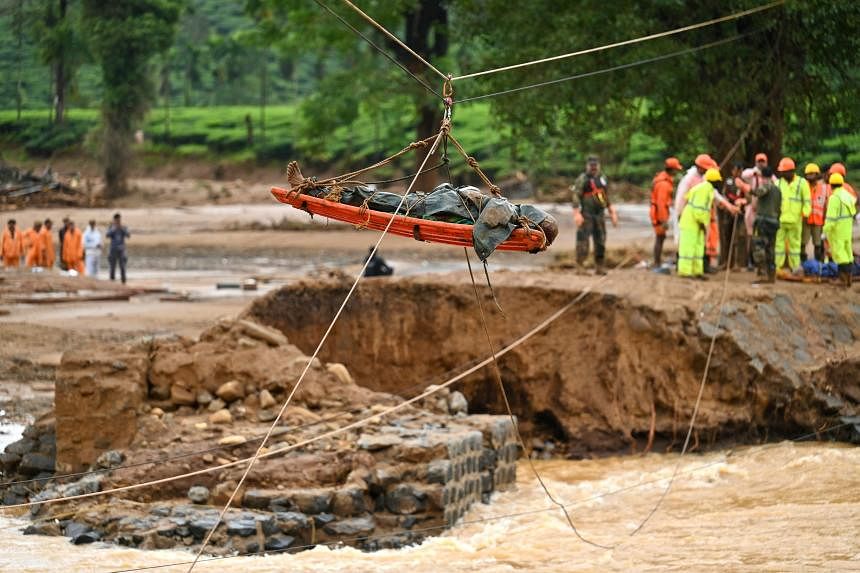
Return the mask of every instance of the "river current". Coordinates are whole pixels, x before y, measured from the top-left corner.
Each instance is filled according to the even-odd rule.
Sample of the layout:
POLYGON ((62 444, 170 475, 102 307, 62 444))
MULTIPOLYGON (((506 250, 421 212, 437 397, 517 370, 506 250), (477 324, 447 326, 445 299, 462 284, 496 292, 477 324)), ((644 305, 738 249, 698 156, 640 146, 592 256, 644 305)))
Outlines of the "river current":
MULTIPOLYGON (((614 548, 604 549, 584 543, 573 534, 562 513, 548 501, 525 463, 519 463, 517 489, 495 495, 492 504, 475 506, 458 526, 413 548, 365 553, 349 548, 318 547, 301 553, 202 561, 194 569, 201 572, 354 571, 410 573, 471 571, 490 572, 535 571, 860 571, 860 448, 842 444, 786 442, 684 457, 672 489, 657 513, 636 536, 629 535, 657 501, 678 460, 677 455, 654 454, 581 461, 542 461, 536 465, 554 494, 566 503, 583 538, 614 548)), ((0 571, 52 571, 97 573, 186 562, 193 556, 183 551, 139 551, 104 545, 73 546, 64 538, 21 535, 20 530, 27 520, 0 517, 0 571)), ((187 571, 188 564, 148 570, 168 572, 187 571)))

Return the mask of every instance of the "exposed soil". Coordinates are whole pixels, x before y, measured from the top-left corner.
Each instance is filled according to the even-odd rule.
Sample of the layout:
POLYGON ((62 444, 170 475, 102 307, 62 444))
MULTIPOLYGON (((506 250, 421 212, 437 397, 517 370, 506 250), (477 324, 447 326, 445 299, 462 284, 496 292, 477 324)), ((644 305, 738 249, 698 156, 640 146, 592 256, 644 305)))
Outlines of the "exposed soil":
MULTIPOLYGON (((498 360, 516 412, 536 435, 564 441, 572 454, 643 448, 653 425, 658 447, 679 447, 698 390, 710 340, 716 325, 721 283, 689 281, 642 271, 621 271, 547 329, 498 360)), ((725 440, 748 442, 811 431, 857 411, 860 373, 860 294, 828 286, 782 284, 764 289, 749 286, 747 273, 735 274, 694 436, 694 450, 725 440)), ((469 281, 460 274, 444 277, 368 281, 362 284, 334 331, 321 357, 346 363, 362 386, 410 396, 415 385, 443 380, 489 354, 469 281)), ((568 273, 519 273, 502 271, 493 276, 495 292, 506 316, 496 309, 485 285, 479 286, 495 348, 501 348, 577 295, 595 279, 568 273)), ((300 283, 271 293, 253 304, 247 315, 288 333, 294 343, 305 350, 315 344, 348 289, 347 283, 300 283)), ((498 413, 505 411, 489 367, 459 385, 476 410, 498 413)))

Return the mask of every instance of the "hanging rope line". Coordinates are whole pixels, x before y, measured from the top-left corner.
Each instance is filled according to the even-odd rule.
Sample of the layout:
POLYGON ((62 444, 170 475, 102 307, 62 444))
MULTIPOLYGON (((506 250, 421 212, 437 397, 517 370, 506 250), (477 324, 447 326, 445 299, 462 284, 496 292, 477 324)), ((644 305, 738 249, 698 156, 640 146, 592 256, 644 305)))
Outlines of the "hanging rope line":
MULTIPOLYGON (((274 555, 284 553, 295 553, 319 546, 328 547, 340 547, 343 543, 384 539, 400 533, 424 533, 434 531, 444 531, 460 527, 557 511, 556 505, 538 509, 526 510, 460 521, 453 525, 442 525, 400 530, 378 535, 345 538, 335 541, 321 542, 275 550, 262 550, 237 554, 202 558, 199 562, 208 562, 247 557, 274 555)), ((578 499, 565 505, 568 508, 635 490, 650 485, 664 481, 669 478, 655 478, 626 486, 598 493, 585 498, 578 499)), ((745 458, 746 452, 736 453, 730 450, 725 457, 680 471, 678 475, 689 475, 725 463, 731 459, 745 458)), ((188 565, 191 561, 185 561, 118 570, 113 570, 104 573, 131 573, 188 565)), ((789 440, 791 442, 797 442, 853 424, 848 422, 836 425, 789 440)), ((766 444, 762 449, 778 446, 780 444, 766 444)), ((19 524, 2 529, 20 528, 19 524)))
MULTIPOLYGON (((630 534, 631 537, 640 532, 658 510, 669 493, 679 470, 682 458, 686 454, 694 429, 707 381, 717 338, 719 334, 723 319, 731 271, 731 253, 733 252, 739 216, 735 215, 733 219, 732 230, 721 295, 719 303, 717 321, 710 342, 706 360, 698 392, 681 452, 671 477, 664 490, 653 507, 644 518, 630 534)), ((733 146, 720 165, 726 164, 742 140, 746 138, 756 118, 754 114, 747 127, 741 134, 737 143, 733 146)))
POLYGON ((452 82, 525 67, 569 58, 634 44, 674 35, 728 21, 742 18, 749 15, 775 8, 784 4, 785 0, 776 0, 776 1, 757 7, 721 17, 671 30, 627 40, 541 59, 515 64, 478 72, 451 77, 452 82))
MULTIPOLYGON (((512 410, 496 356, 485 314, 472 268, 468 250, 464 248, 464 252, 470 277, 481 319, 483 329, 493 362, 493 372, 510 421, 525 458, 533 474, 546 496, 555 506, 561 510, 568 524, 573 532, 582 542, 599 548, 608 550, 613 548, 590 540, 583 536, 578 530, 564 504, 555 497, 542 478, 530 456, 526 455, 527 447, 519 429, 518 421, 512 410)), ((613 270, 620 268, 632 258, 633 254, 628 254, 613 270)))
POLYGON ((561 83, 578 79, 595 76, 658 62, 712 48, 742 39, 758 32, 748 32, 705 44, 681 50, 650 58, 588 72, 581 73, 557 79, 518 87, 487 94, 470 97, 458 100, 458 104, 490 98, 561 83))
POLYGON ((383 33, 398 45, 409 53, 428 68, 437 74, 444 80, 448 80, 450 77, 443 73, 398 38, 375 20, 359 8, 349 0, 343 0, 345 4, 354 10, 364 19, 383 33))
POLYGON ((364 34, 352 25, 320 0, 314 0, 314 2, 340 21, 345 26, 360 37, 382 55, 401 69, 428 91, 441 100, 444 100, 443 96, 405 66, 394 57, 380 47, 364 34))
MULTIPOLYGON (((260 456, 264 447, 302 383, 313 362, 317 357, 364 275, 367 268, 389 230, 408 195, 418 178, 416 174, 398 204, 386 227, 381 233, 374 246, 356 277, 351 287, 303 370, 283 404, 265 436, 247 465, 241 477, 220 513, 218 518, 205 537, 195 558, 187 571, 191 573, 214 533, 245 481, 251 469, 260 456)), ((447 131, 447 125, 443 127, 436 136, 430 149, 418 169, 419 174, 426 165, 429 159, 433 154, 447 131)))

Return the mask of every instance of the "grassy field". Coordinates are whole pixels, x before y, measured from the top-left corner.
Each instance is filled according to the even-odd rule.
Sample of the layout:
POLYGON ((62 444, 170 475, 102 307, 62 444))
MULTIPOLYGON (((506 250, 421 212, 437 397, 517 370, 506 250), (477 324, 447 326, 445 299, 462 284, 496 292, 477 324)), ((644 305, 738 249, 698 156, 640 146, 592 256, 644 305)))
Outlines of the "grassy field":
MULTIPOLYGON (((309 136, 304 128, 301 107, 293 105, 269 106, 265 112, 265 134, 261 133, 260 108, 253 106, 234 106, 177 108, 152 110, 143 127, 145 142, 142 150, 152 154, 206 161, 271 163, 296 159, 308 164, 323 165, 336 169, 352 168, 373 161, 406 145, 416 137, 413 131, 404 127, 411 123, 407 112, 382 125, 364 110, 352 126, 339 128, 330 134, 309 136), (247 119, 253 125, 253 140, 249 141, 247 119)), ((454 118, 455 133, 464 146, 494 178, 502 178, 521 170, 537 178, 573 175, 581 169, 582 159, 569 150, 551 150, 552 160, 546 160, 547 150, 535 145, 516 146, 509 129, 494 122, 489 106, 478 104, 457 109, 454 118)), ((19 122, 14 110, 0 110, 0 141, 7 152, 46 158, 57 152, 78 151, 93 153, 97 147, 98 109, 71 109, 66 127, 58 130, 50 125, 48 110, 25 110, 19 122)), ((617 142, 609 155, 603 157, 606 171, 613 178, 642 186, 648 185, 654 172, 659 169, 665 154, 674 152, 658 139, 635 132, 629 141, 617 142)), ((825 166, 835 161, 844 161, 850 170, 860 170, 860 137, 860 133, 833 137, 821 142, 815 155, 793 150, 799 164, 813 160, 825 166)), ((456 175, 468 169, 459 158, 452 156, 452 169, 456 175)), ((681 153, 681 160, 686 163, 693 159, 681 153)))

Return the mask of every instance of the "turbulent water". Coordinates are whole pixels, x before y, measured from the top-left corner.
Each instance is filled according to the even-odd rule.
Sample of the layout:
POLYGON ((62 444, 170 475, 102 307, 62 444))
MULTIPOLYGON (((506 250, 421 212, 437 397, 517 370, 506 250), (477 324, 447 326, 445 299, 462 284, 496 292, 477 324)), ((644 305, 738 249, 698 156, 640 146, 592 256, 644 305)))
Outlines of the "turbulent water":
MULTIPOLYGON (((518 489, 497 495, 492 504, 475 507, 456 528, 417 547, 372 553, 320 547, 297 554, 200 562, 194 571, 381 571, 418 573, 444 571, 512 572, 516 571, 859 571, 860 559, 860 448, 837 444, 783 443, 684 457, 671 493, 645 528, 633 538, 629 535, 658 499, 678 458, 671 455, 632 456, 589 461, 541 461, 538 467, 552 491, 566 503, 581 534, 588 540, 615 547, 607 550, 589 545, 573 535, 562 514, 548 502, 525 464, 520 463, 518 489)), ((72 546, 65 539, 20 535, 22 520, 2 519, 0 526, 0 571, 105 572, 189 561, 190 554, 178 551, 138 551, 100 545, 72 546)), ((152 569, 156 571, 187 571, 186 565, 152 569)))

